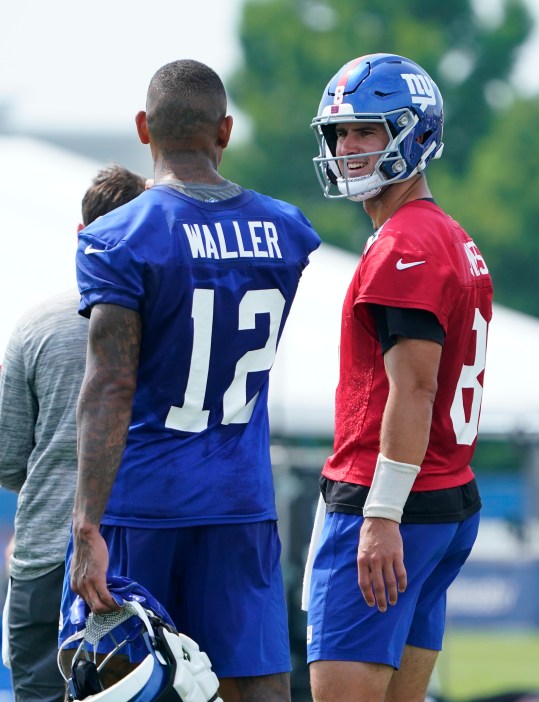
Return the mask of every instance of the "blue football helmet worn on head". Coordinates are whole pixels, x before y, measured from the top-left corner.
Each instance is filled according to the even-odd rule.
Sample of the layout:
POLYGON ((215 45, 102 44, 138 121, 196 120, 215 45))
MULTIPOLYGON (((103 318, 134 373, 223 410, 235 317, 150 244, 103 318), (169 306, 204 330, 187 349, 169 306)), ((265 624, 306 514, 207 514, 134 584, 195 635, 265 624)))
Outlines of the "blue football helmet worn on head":
POLYGON ((81 628, 61 644, 58 656, 58 666, 66 682, 69 702, 108 702, 223 702, 218 695, 219 680, 213 671, 208 657, 192 639, 176 631, 166 610, 141 586, 127 578, 113 577, 106 584, 121 608, 118 612, 100 615, 92 614, 82 599, 76 598, 71 611, 71 620, 81 628), (119 681, 104 690, 100 675, 107 665, 111 665, 115 655, 141 638, 145 649, 145 657, 119 681), (78 643, 68 673, 65 672, 61 655, 63 650, 78 643), (108 638, 106 652, 99 661, 97 655, 101 642, 108 638))
POLYGON ((311 123, 319 145, 319 155, 313 159, 316 172, 325 196, 329 198, 348 198, 355 201, 364 201, 378 194, 384 186, 408 179, 424 170, 430 160, 441 156, 443 148, 442 138, 443 124, 443 101, 437 86, 427 73, 416 63, 398 55, 379 53, 359 57, 345 64, 330 81, 324 92, 317 115, 311 123), (357 157, 357 153, 336 157, 336 124, 352 122, 382 123, 387 133, 389 143, 383 150, 360 155, 369 157, 377 154, 378 158, 373 173, 355 178, 347 163, 357 157))

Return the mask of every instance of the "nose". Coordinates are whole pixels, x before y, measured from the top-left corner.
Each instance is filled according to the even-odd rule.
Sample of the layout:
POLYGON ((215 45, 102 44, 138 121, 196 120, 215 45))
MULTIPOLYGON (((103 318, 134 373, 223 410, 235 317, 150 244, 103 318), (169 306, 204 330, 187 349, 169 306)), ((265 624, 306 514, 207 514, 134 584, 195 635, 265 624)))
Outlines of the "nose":
POLYGON ((343 155, 356 154, 362 152, 361 148, 353 132, 349 132, 341 139, 341 151, 343 155))

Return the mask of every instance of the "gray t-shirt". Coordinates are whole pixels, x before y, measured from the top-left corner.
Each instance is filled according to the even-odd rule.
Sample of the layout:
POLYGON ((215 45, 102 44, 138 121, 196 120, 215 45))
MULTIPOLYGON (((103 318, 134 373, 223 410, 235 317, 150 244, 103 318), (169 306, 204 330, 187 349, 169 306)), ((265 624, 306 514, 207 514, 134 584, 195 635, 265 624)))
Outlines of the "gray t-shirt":
POLYGON ((0 485, 19 493, 15 521, 15 550, 10 563, 10 574, 16 579, 31 580, 46 574, 63 563, 69 535, 77 473, 76 440, 76 406, 85 367, 88 321, 77 314, 79 296, 75 290, 55 296, 27 312, 17 324, 9 340, 0 374, 0 485))

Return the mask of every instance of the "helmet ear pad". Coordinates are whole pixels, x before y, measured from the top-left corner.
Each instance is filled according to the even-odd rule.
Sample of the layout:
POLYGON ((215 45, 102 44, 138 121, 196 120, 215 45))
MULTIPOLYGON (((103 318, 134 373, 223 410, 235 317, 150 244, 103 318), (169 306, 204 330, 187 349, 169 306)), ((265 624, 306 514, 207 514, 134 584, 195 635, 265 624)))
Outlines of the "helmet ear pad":
MULTIPOLYGON (((325 152, 326 157, 330 158, 336 154, 336 147, 337 143, 336 128, 336 124, 326 124, 320 126, 325 143, 325 152)), ((337 185, 337 179, 341 175, 336 162, 330 160, 325 165, 325 172, 327 177, 333 185, 337 185)))
POLYGON ((336 152, 337 141, 336 128, 336 124, 329 123, 331 124, 324 124, 320 126, 321 131, 328 149, 331 155, 335 156, 336 152))
POLYGON ((211 667, 211 663, 206 653, 201 651, 197 643, 184 634, 173 632, 167 627, 162 627, 157 630, 161 653, 166 657, 170 664, 172 671, 166 690, 169 696, 160 697, 158 702, 171 702, 186 699, 193 698, 193 690, 198 689, 199 693, 207 700, 214 700, 222 702, 218 696, 219 682, 211 667))
POLYGON ((90 696, 101 692, 104 688, 99 677, 96 664, 92 661, 84 659, 77 659, 74 663, 71 669, 71 677, 68 684, 70 697, 75 700, 82 700, 90 696))
POLYGON ((338 177, 335 172, 337 168, 334 161, 326 163, 325 167, 325 171, 328 178, 330 182, 334 185, 336 185, 338 181, 338 177))

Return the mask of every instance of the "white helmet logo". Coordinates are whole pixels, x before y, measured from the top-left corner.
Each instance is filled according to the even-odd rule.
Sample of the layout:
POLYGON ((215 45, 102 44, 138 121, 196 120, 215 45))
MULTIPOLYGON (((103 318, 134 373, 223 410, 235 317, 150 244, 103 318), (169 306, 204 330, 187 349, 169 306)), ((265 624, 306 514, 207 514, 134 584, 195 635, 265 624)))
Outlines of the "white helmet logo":
POLYGON ((406 82, 410 93, 412 103, 419 105, 420 109, 424 112, 427 106, 436 104, 436 98, 432 82, 427 76, 419 74, 408 73, 406 74, 402 73, 401 76, 406 82))

